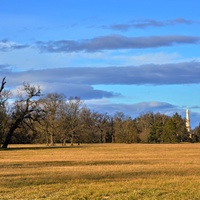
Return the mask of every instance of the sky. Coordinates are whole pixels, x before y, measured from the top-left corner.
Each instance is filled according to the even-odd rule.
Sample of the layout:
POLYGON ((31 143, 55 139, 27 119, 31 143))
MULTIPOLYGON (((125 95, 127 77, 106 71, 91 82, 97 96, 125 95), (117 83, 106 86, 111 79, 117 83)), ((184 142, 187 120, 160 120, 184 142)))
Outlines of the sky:
POLYGON ((148 112, 161 113, 171 116, 177 112, 184 118, 187 107, 190 111, 192 129, 200 124, 200 18, 199 12, 200 0, 95 0, 0 0, 0 79, 6 76, 7 88, 15 93, 24 82, 41 87, 43 94, 54 93, 64 94, 67 98, 78 96, 89 109, 95 111, 112 115, 118 111, 134 118, 148 112))

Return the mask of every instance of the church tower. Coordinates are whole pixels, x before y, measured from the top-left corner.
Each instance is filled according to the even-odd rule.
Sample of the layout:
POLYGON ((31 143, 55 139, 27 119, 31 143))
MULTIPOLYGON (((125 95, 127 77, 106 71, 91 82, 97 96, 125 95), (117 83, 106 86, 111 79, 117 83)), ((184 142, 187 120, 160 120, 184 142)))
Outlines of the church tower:
POLYGON ((188 108, 186 110, 186 128, 188 132, 189 134, 191 130, 190 125, 190 116, 188 108))

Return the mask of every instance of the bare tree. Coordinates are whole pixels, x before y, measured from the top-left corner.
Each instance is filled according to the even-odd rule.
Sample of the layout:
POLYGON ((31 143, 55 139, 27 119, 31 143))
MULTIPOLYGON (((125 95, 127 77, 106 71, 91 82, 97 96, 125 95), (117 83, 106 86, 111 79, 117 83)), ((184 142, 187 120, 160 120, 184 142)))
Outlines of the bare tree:
POLYGON ((79 115, 81 110, 82 101, 77 97, 73 98, 71 98, 67 101, 63 114, 63 121, 64 125, 63 127, 65 131, 65 139, 70 138, 71 144, 72 147, 73 145, 75 140, 80 144, 79 138, 80 139, 81 128, 79 119, 79 115))
POLYGON ((8 94, 7 96, 8 92, 4 90, 6 82, 5 79, 7 77, 4 77, 1 83, 0 90, 0 107, 4 106, 5 101, 6 102, 7 98, 8 94))
POLYGON ((58 134, 58 132, 63 132, 59 130, 62 127, 60 123, 62 115, 62 112, 64 108, 65 103, 65 99, 64 95, 56 93, 48 93, 42 100, 41 98, 41 102, 46 113, 45 117, 43 121, 43 130, 46 134, 46 142, 48 146, 49 144, 49 139, 50 141, 50 145, 53 146, 55 145, 56 140, 56 136, 59 137, 58 134))
POLYGON ((18 129, 22 123, 26 123, 27 121, 27 119, 34 121, 39 121, 39 119, 41 116, 43 112, 43 109, 40 107, 39 102, 37 99, 41 94, 41 91, 39 86, 37 87, 29 85, 31 84, 25 83, 24 82, 23 89, 20 91, 23 92, 20 96, 19 99, 16 100, 12 109, 12 111, 10 114, 11 121, 9 127, 9 129, 4 142, 3 143, 2 148, 7 148, 11 141, 11 139, 16 129, 18 129))
POLYGON ((9 91, 5 90, 5 83, 6 85, 5 76, 2 80, 0 87, 0 143, 2 143, 4 135, 6 131, 6 126, 8 118, 7 116, 6 109, 6 102, 9 96, 9 91))

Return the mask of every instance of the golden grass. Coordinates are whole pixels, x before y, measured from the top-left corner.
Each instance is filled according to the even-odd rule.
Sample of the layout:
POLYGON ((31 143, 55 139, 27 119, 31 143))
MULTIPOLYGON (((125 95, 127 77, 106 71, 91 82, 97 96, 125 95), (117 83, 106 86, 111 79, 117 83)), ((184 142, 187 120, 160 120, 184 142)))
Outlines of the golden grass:
POLYGON ((69 200, 86 199, 110 199, 114 200, 119 199, 153 199, 175 199, 186 200, 200 199, 200 144, 191 144, 186 144, 84 144, 80 146, 62 148, 58 146, 54 148, 50 148, 40 145, 13 145, 7 150, 0 150, 0 199, 48 199, 56 200, 65 199, 69 200))

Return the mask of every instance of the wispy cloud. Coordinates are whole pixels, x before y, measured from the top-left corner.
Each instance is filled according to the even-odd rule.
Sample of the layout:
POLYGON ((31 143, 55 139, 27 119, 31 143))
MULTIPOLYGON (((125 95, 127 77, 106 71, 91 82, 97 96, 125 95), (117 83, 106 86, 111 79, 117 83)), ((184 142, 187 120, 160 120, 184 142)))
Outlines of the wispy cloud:
POLYGON ((170 109, 170 111, 180 109, 175 105, 174 105, 164 102, 152 101, 154 102, 143 102, 131 104, 118 103, 112 104, 114 103, 106 103, 98 102, 100 103, 93 101, 95 102, 86 101, 86 103, 91 110, 95 110, 101 112, 101 114, 104 110, 104 112, 109 111, 109 114, 114 114, 117 112, 122 112, 126 114, 126 115, 133 116, 135 117, 148 112, 157 112, 168 113, 170 109))
POLYGON ((115 24, 108 26, 102 26, 102 28, 111 29, 113 30, 124 31, 128 30, 132 28, 143 29, 149 27, 157 27, 172 26, 182 24, 190 25, 196 23, 196 22, 182 18, 175 18, 177 19, 163 21, 159 21, 150 19, 140 20, 133 20, 127 23, 115 24))
POLYGON ((10 71, 10 66, 6 64, 0 64, 0 72, 6 72, 10 71))
POLYGON ((103 50, 107 50, 130 49, 153 48, 167 46, 170 46, 176 44, 194 44, 198 43, 200 39, 199 37, 191 36, 172 35, 168 36, 161 36, 139 37, 127 37, 119 35, 112 35, 108 36, 96 37, 92 39, 82 40, 81 41, 69 40, 50 41, 46 42, 38 41, 37 44, 38 48, 43 52, 50 52, 54 53, 59 52, 79 52, 77 51, 94 52, 103 50))
POLYGON ((1 40, 0 43, 0 51, 8 51, 20 49, 26 48, 30 45, 23 44, 19 44, 5 39, 6 40, 1 40))
POLYGON ((109 91, 111 92, 95 89, 91 86, 86 84, 65 83, 64 81, 55 80, 54 82, 40 82, 42 86, 42 90, 45 90, 45 93, 53 93, 56 91, 60 93, 64 93, 67 97, 73 97, 77 96, 82 98, 80 99, 97 99, 108 98, 117 97, 121 95, 116 93, 109 91))
POLYGON ((119 98, 118 97, 122 98, 121 94, 117 93, 117 94, 111 91, 107 91, 103 89, 95 89, 94 85, 150 85, 154 86, 165 85, 199 84, 200 84, 200 62, 191 61, 191 62, 172 63, 164 64, 150 64, 114 67, 116 66, 92 67, 79 67, 57 68, 51 68, 23 71, 12 71, 10 65, 0 65, 0 74, 2 77, 6 76, 8 85, 6 85, 10 88, 14 88, 20 85, 24 82, 29 82, 35 85, 40 85, 44 93, 55 92, 63 93, 67 96, 78 96, 84 99, 119 98))
POLYGON ((109 67, 100 68, 102 67, 90 68, 91 67, 68 68, 45 69, 37 70, 32 70, 21 72, 12 72, 6 73, 3 67, 0 70, 0 74, 8 77, 9 88, 15 87, 22 84, 22 82, 29 82, 33 84, 37 84, 41 85, 45 92, 55 92, 55 91, 66 94, 66 96, 80 96, 85 99, 98 98, 108 98, 120 96, 120 94, 116 94, 112 92, 94 89, 93 86, 96 85, 138 85, 151 85, 194 84, 200 84, 200 62, 184 62, 182 63, 160 64, 152 64, 137 66, 109 67))
POLYGON ((200 83, 200 62, 182 62, 184 63, 160 64, 150 64, 138 66, 109 67, 105 67, 103 68, 99 67, 93 68, 88 67, 72 68, 65 68, 49 69, 35 70, 26 72, 16 73, 13 75, 20 77, 20 80, 34 80, 50 82, 53 80, 59 80, 59 82, 63 82, 71 84, 87 84, 91 85, 104 84, 109 84, 140 85, 150 84, 155 85, 182 84, 187 84, 200 83))

